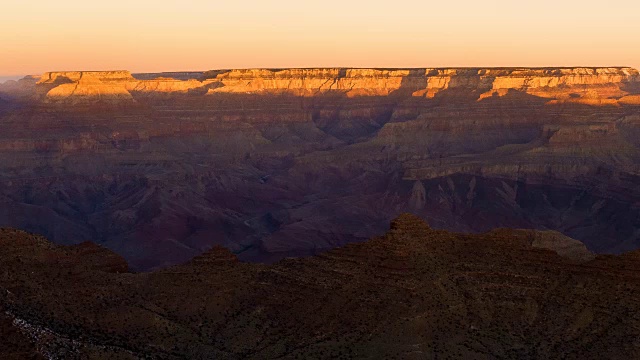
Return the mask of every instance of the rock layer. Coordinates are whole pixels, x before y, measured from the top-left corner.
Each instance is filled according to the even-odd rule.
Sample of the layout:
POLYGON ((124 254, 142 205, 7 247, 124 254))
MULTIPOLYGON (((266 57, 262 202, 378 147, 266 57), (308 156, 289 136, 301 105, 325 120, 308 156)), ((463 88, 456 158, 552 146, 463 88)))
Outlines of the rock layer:
MULTIPOLYGON (((268 69, 218 70, 202 73, 199 80, 192 78, 183 80, 166 77, 162 74, 157 79, 142 75, 143 80, 136 79, 128 71, 96 72, 51 72, 43 74, 38 84, 60 84, 47 93, 46 102, 58 102, 83 103, 90 100, 110 102, 127 101, 131 99, 127 92, 151 93, 184 92, 200 89, 208 94, 223 93, 245 93, 277 94, 284 93, 300 96, 316 96, 321 93, 338 92, 350 97, 359 96, 388 96, 394 93, 432 98, 444 90, 475 92, 479 101, 494 96, 503 96, 514 90, 557 101, 598 105, 607 104, 617 105, 620 98, 624 104, 635 103, 634 97, 625 90, 625 86, 637 87, 639 76, 637 69, 621 68, 493 69, 359 69, 329 68, 325 69, 292 69, 274 70, 268 69)), ((186 77, 176 74, 180 79, 186 77)))

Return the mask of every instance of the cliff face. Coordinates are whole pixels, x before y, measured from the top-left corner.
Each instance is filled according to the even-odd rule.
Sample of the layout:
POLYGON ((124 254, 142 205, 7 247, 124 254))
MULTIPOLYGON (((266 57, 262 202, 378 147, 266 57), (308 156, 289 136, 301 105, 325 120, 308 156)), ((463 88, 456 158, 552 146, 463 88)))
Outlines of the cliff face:
POLYGON ((78 104, 98 102, 114 103, 131 102, 133 98, 126 88, 126 84, 132 78, 128 72, 122 71, 118 72, 75 72, 53 73, 45 73, 37 84, 42 85, 46 85, 50 84, 57 85, 47 92, 45 102, 62 102, 72 104, 78 104))
POLYGON ((116 104, 129 103, 134 101, 132 93, 144 94, 153 93, 161 94, 166 93, 183 93, 205 86, 202 82, 195 80, 179 80, 171 78, 158 78, 150 80, 139 80, 133 77, 129 71, 83 71, 81 72, 50 72, 43 74, 37 84, 41 86, 54 86, 46 94, 44 101, 48 103, 71 104, 71 105, 99 103, 116 104))
POLYGON ((451 89, 460 89, 470 91, 504 92, 511 89, 538 94, 553 96, 549 88, 565 87, 564 91, 557 91, 562 94, 573 87, 636 83, 639 79, 637 70, 630 68, 573 68, 569 69, 405 69, 392 70, 372 69, 313 69, 267 70, 255 69, 205 73, 204 77, 216 80, 224 85, 212 91, 231 92, 260 91, 265 92, 291 92, 298 95, 317 95, 318 92, 337 91, 345 92, 348 96, 379 95, 385 96, 397 91, 408 92, 414 96, 434 97, 440 91, 451 89))
POLYGON ((245 260, 266 261, 311 254, 381 234, 386 223, 402 211, 412 211, 439 228, 478 232, 500 227, 550 229, 584 242, 590 251, 618 253, 640 247, 640 116, 638 71, 627 68, 491 69, 257 69, 132 75, 128 72, 57 72, 0 86, 0 127, 0 224, 39 232, 62 244, 80 243, 89 238, 121 254, 134 269, 150 269, 186 261, 214 245, 225 245, 245 260))
MULTIPOLYGON (((629 94, 625 87, 637 87, 639 76, 637 70, 630 68, 499 69, 351 69, 298 69, 280 70, 258 69, 234 70, 217 70, 203 73, 199 80, 194 79, 180 80, 186 77, 176 73, 177 78, 140 76, 143 80, 136 79, 127 71, 99 72, 59 72, 45 73, 38 84, 64 83, 48 92, 45 100, 51 102, 67 101, 84 103, 89 100, 113 102, 132 100, 126 92, 137 92, 142 94, 159 93, 183 93, 200 89, 196 94, 235 93, 289 94, 299 96, 316 96, 323 93, 338 92, 350 97, 359 96, 388 96, 394 94, 432 98, 444 90, 454 90, 471 92, 480 100, 493 96, 504 96, 510 89, 545 98, 582 103, 617 105, 619 99, 629 94)), ((632 102, 636 99, 627 97, 623 102, 632 102)))

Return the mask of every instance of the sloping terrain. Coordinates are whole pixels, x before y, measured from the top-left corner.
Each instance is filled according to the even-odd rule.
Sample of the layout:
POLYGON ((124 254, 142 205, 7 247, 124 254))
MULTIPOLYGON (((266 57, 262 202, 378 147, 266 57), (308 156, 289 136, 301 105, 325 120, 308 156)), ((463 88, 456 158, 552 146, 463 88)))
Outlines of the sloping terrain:
POLYGON ((0 304, 4 312, 0 322, 6 335, 0 355, 23 353, 63 359, 132 359, 140 357, 170 359, 365 358, 584 359, 628 359, 640 357, 638 305, 640 300, 640 258, 637 253, 592 256, 580 243, 555 233, 502 229, 475 235, 435 230, 413 215, 404 214, 393 221, 388 234, 359 244, 351 244, 314 257, 284 260, 272 265, 241 263, 228 251, 217 247, 185 264, 150 273, 128 273, 123 259, 95 245, 55 246, 40 237, 9 229, 0 230, 0 304))

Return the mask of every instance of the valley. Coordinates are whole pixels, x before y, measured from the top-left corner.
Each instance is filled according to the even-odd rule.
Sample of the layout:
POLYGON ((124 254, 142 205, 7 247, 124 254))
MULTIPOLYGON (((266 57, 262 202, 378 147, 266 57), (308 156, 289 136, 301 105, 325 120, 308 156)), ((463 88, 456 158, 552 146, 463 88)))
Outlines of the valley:
POLYGON ((482 232, 501 227, 555 230, 585 243, 593 252, 618 254, 640 247, 640 161, 640 75, 632 68, 338 69, 256 69, 179 73, 135 74, 125 71, 81 72, 54 72, 0 84, 0 225, 42 234, 58 244, 71 245, 90 240, 123 256, 133 270, 146 271, 183 263, 217 245, 227 248, 244 261, 268 263, 291 257, 315 255, 346 244, 360 242, 384 232, 389 221, 405 211, 427 220, 434 228, 468 232, 482 232))

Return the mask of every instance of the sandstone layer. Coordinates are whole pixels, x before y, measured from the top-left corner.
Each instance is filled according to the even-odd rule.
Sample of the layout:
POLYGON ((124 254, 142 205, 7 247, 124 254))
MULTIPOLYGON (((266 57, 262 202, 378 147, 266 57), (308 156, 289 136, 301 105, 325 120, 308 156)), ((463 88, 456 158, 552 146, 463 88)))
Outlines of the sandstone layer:
POLYGON ((445 90, 474 91, 479 101, 493 96, 505 96, 511 89, 556 101, 600 105, 618 105, 620 101, 625 104, 636 103, 635 97, 631 96, 625 86, 638 86, 639 72, 631 68, 623 68, 491 69, 354 69, 335 68, 331 69, 274 69, 218 70, 201 73, 198 79, 194 78, 195 73, 185 76, 178 73, 172 74, 179 79, 168 77, 172 73, 160 74, 155 78, 141 74, 137 80, 127 71, 50 72, 43 74, 38 84, 58 84, 46 94, 45 102, 72 102, 100 101, 113 102, 130 100, 127 92, 151 93, 186 92, 197 90, 207 94, 223 93, 244 94, 248 93, 277 94, 285 93, 298 96, 316 96, 323 93, 338 92, 350 97, 365 96, 388 96, 395 93, 430 98, 445 90))

